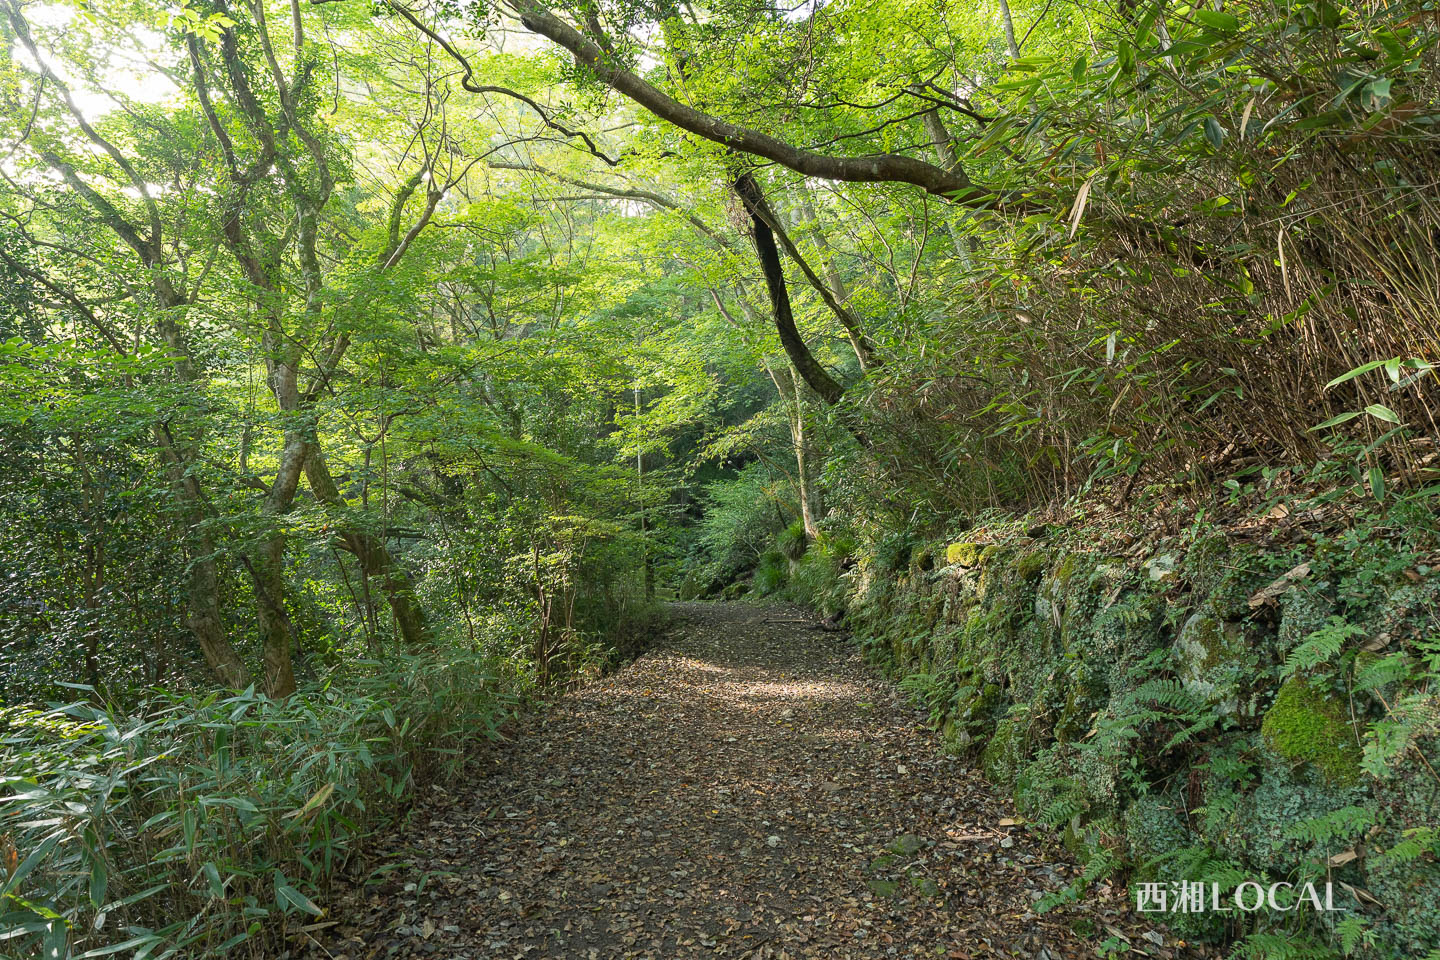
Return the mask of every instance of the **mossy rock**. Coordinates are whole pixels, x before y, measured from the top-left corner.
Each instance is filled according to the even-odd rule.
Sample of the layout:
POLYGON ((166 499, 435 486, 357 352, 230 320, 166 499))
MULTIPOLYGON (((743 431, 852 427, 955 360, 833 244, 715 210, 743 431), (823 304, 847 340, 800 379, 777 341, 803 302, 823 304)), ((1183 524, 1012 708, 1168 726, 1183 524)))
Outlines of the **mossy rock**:
POLYGON ((941 896, 941 889, 933 879, 912 873, 910 879, 912 885, 918 895, 929 898, 937 898, 941 896))
POLYGON ((1014 783, 1017 774, 1025 758, 1026 742, 1026 724, 1022 719, 1007 717, 998 722, 981 755, 981 768, 983 773, 991 782, 1007 786, 1014 783))
POLYGON ((1111 688, 1124 682, 1127 672, 1134 663, 1163 644, 1166 606, 1163 601, 1142 587, 1119 594, 1114 602, 1096 613, 1083 632, 1066 630, 1065 635, 1069 648, 1092 664, 1101 665, 1111 688))
POLYGON ((1049 561, 1049 554, 1041 549, 1020 554, 1015 560, 1015 570, 1017 577, 1023 581, 1027 581, 1037 577, 1047 568, 1049 561))
POLYGON ((1183 576, 1190 586, 1192 598, 1222 620, 1240 620, 1251 616, 1248 600, 1256 591, 1271 583, 1288 564, 1276 569, 1277 562, 1283 563, 1283 558, 1257 552, 1255 547, 1232 543, 1223 534, 1212 534, 1200 538, 1191 546, 1182 563, 1183 576))
POLYGON ((1084 567, 1090 558, 1079 552, 1070 552, 1065 555, 1056 566, 1054 574, 1054 580, 1061 589, 1067 586, 1072 578, 1084 567))
POLYGON ((1108 692, 1103 679, 1098 672, 1082 662, 1076 662, 1069 675, 1061 714, 1055 725, 1054 738, 1061 743, 1073 742, 1081 738, 1091 729, 1093 716, 1103 703, 1108 692))
POLYGON ((1180 680, 1188 692, 1218 706, 1223 713, 1232 714, 1239 712, 1242 705, 1242 681, 1253 672, 1255 666, 1253 654, 1239 624, 1223 621, 1206 611, 1189 616, 1174 642, 1180 680))
POLYGON ((913 834, 904 834, 894 840, 887 848, 890 852, 902 856, 911 856, 918 852, 925 846, 925 842, 919 837, 913 834))
POLYGON ((946 550, 946 561, 948 565, 970 568, 978 565, 983 548, 981 544, 970 542, 957 542, 949 545, 946 550))
POLYGON ((1322 628, 1337 611, 1334 601, 1327 595, 1324 583, 1310 583, 1305 590, 1291 590, 1280 596, 1281 619, 1276 633, 1275 652, 1280 659, 1316 631, 1322 628))
POLYGON ((899 857, 894 853, 885 853, 875 858, 869 865, 869 870, 873 873, 877 873, 888 869, 895 865, 899 857))
POLYGON ((872 893, 878 897, 887 898, 893 898, 897 896, 899 892, 900 886, 898 881, 874 878, 868 881, 868 886, 872 893))
POLYGON ((933 569, 935 565, 935 547, 930 544, 923 544, 914 548, 911 555, 911 568, 918 572, 927 572, 933 569))
POLYGON ((1016 776, 1013 797, 1018 814, 1026 819, 1044 824, 1054 824, 1056 818, 1069 819, 1066 808, 1073 807, 1077 813, 1090 807, 1087 785, 1076 775, 1073 752, 1053 745, 1046 749, 1042 749, 1035 759, 1027 763, 1016 776))
POLYGON ((1282 685, 1273 704, 1265 715, 1261 730, 1267 744, 1274 752, 1293 764, 1310 764, 1319 771, 1328 783, 1338 786, 1350 786, 1358 782, 1360 774, 1360 752, 1344 705, 1340 700, 1301 678, 1292 678, 1282 685))
POLYGON ((1001 688, 995 683, 989 682, 980 685, 978 689, 968 688, 971 692, 963 699, 957 699, 956 717, 966 723, 975 723, 985 720, 996 712, 1002 704, 1001 688))
POLYGON ((1149 580, 1156 583, 1168 584, 1178 579, 1178 558, 1173 552, 1160 552, 1145 562, 1144 567, 1145 573, 1149 580))
POLYGON ((1190 547, 1185 557, 1185 573, 1194 594, 1201 596, 1208 596, 1220 582, 1229 566, 1230 545, 1225 535, 1217 533, 1199 537, 1190 547))
POLYGON ((1230 801, 1235 807, 1233 827, 1223 835, 1207 834, 1207 839, 1228 858, 1247 863, 1273 874, 1282 875, 1318 862, 1342 848, 1329 838, 1314 840, 1295 830, 1298 824, 1330 817, 1337 811, 1352 806, 1373 807, 1369 790, 1363 785, 1349 786, 1333 785, 1314 775, 1314 768, 1309 766, 1294 767, 1277 757, 1260 767, 1258 783, 1230 801))
POLYGON ((973 743, 973 735, 961 724, 956 722, 955 718, 950 718, 943 723, 941 729, 941 745, 944 752, 953 755, 965 754, 973 743))

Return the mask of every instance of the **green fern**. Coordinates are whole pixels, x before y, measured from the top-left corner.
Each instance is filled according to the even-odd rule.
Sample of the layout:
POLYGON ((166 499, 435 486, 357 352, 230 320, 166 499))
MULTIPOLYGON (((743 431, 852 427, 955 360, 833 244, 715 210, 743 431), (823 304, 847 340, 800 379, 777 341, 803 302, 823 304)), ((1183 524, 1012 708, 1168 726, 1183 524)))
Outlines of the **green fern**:
MULTIPOLYGON (((1376 934, 1363 914, 1352 913, 1335 924, 1334 933, 1339 939, 1344 953, 1348 956, 1353 956, 1361 945, 1368 948, 1375 946, 1376 934)), ((1431 956, 1440 956, 1439 950, 1431 956)))
POLYGON ((1300 821, 1287 828, 1285 835, 1289 838, 1324 844, 1349 840, 1359 836, 1375 824, 1375 811, 1367 807, 1351 805, 1321 816, 1300 821))
POLYGON ((1403 839, 1378 855, 1381 860, 1398 865, 1412 862, 1426 855, 1440 855, 1440 828, 1426 826, 1405 830, 1402 835, 1403 839))
POLYGON ((1056 827, 1069 821, 1078 814, 1084 812, 1089 806, 1082 787, 1072 779, 1059 778, 1049 781, 1042 785, 1041 790, 1056 790, 1058 794, 1037 817, 1038 822, 1049 827, 1056 827))
POLYGON ((1355 693, 1379 689, 1404 680, 1410 676, 1411 670, 1408 658, 1404 653, 1396 653, 1373 661, 1357 671, 1354 687, 1355 693))
POLYGON ((1281 670, 1281 678, 1288 678, 1300 672, 1314 668, 1333 659, 1350 639, 1363 635, 1364 631, 1360 627, 1350 624, 1340 617, 1332 616, 1322 628, 1313 632, 1288 655, 1281 670))

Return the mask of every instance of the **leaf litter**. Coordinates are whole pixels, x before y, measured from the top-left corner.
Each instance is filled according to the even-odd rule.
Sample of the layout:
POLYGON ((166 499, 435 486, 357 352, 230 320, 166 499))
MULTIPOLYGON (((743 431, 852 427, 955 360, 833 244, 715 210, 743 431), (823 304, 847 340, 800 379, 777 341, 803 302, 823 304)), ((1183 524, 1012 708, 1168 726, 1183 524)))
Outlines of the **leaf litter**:
POLYGON ((893 685, 876 674, 845 639, 813 630, 800 610, 788 621, 770 622, 775 605, 675 604, 677 625, 655 648, 609 678, 594 682, 529 717, 514 738, 474 758, 464 788, 436 789, 417 804, 406 827, 369 850, 370 875, 339 894, 324 929, 303 934, 295 954, 336 960, 423 957, 469 960, 500 958, 884 958, 1094 958, 1103 939, 1137 957, 1204 957, 1132 909, 1123 886, 1100 884, 1074 902, 1037 914, 1035 903, 1071 882, 1081 870, 1053 839, 1032 834, 967 761, 941 752, 939 739, 893 685))

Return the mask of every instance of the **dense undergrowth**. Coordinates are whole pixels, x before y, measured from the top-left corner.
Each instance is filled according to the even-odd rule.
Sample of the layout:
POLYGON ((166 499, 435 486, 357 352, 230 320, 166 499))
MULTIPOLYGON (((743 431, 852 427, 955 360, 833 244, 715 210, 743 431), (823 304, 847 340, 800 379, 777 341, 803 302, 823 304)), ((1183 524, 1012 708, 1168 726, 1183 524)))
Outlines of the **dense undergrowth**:
POLYGON ((304 689, 281 703, 252 692, 181 697, 160 693, 123 710, 83 701, 48 709, 6 708, 0 715, 0 746, 5 762, 7 849, 16 863, 4 888, 8 955, 25 955, 39 943, 40 955, 104 955, 114 952, 153 957, 226 952, 242 944, 251 955, 274 955, 286 934, 321 917, 324 895, 367 836, 394 823, 420 786, 453 777, 517 706, 517 695, 485 657, 459 655, 446 660, 416 657, 388 663, 384 677, 304 689))
POLYGON ((366 862, 364 841, 396 825, 423 788, 450 783, 518 711, 559 684, 597 674, 636 652, 660 627, 656 609, 640 604, 540 686, 534 661, 458 644, 422 654, 387 654, 383 662, 360 660, 278 702, 254 691, 179 694, 151 688, 125 704, 100 702, 93 689, 70 685, 87 699, 41 707, 0 707, 1 853, 8 874, 0 890, 0 956, 273 956, 325 915, 326 898, 337 879, 368 879, 389 868, 366 862))
POLYGON ((954 750, 971 755, 1035 828, 1057 832, 1087 868, 1062 898, 1081 898, 1098 881, 1218 883, 1226 895, 1243 881, 1332 884, 1338 912, 1168 913, 1164 919, 1184 938, 1234 943, 1234 957, 1349 956, 1396 958, 1440 955, 1440 775, 1440 534, 1428 498, 1415 498, 1382 510, 1345 500, 1324 504, 1282 497, 1260 502, 1250 520, 1221 527, 1199 521, 1178 534, 1143 537, 1087 525, 1082 512, 1065 524, 997 520, 952 539, 823 535, 799 556, 769 553, 752 577, 755 592, 781 592, 827 613, 844 613, 867 655, 894 674, 954 750))

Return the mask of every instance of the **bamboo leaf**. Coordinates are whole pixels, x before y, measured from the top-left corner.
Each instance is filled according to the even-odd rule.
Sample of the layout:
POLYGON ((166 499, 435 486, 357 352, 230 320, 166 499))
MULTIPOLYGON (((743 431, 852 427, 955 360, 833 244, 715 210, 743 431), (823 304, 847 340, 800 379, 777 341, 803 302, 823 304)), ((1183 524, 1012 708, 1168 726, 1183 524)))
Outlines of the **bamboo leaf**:
POLYGON ((1348 381, 1386 364, 1389 360, 1383 359, 1369 362, 1353 369, 1329 381, 1325 386, 1327 390, 1335 386, 1348 381))
POLYGON ((1073 239, 1077 231, 1087 205, 1093 183, 1096 177, 1092 176, 1084 182, 1079 189, 1070 214, 1070 227, 1067 239, 1073 239))
POLYGON ((1372 404, 1364 407, 1365 412, 1376 418, 1389 423, 1398 424, 1402 422, 1399 417, 1393 410, 1386 406, 1381 404, 1372 404))

